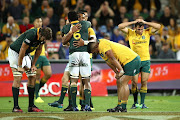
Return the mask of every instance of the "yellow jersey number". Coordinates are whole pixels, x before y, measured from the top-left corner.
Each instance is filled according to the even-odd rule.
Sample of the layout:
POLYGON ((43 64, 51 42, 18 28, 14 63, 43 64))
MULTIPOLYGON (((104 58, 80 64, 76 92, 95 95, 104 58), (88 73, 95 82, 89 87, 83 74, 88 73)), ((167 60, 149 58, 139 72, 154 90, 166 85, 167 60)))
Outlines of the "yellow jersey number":
POLYGON ((79 30, 73 34, 74 39, 78 40, 79 39, 81 38, 81 34, 79 32, 81 31, 79 30))

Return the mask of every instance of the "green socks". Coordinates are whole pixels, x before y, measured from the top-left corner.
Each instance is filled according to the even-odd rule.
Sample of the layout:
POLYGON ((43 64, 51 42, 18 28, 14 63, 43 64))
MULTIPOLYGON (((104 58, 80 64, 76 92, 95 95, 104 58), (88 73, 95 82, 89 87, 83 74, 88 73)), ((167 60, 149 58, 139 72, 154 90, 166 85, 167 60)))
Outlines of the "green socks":
POLYGON ((14 103, 14 107, 17 106, 18 106, 18 100, 19 92, 19 88, 13 87, 12 88, 13 97, 14 103))
POLYGON ((34 97, 35 87, 31 86, 28 86, 27 89, 28 89, 29 99, 29 107, 32 107, 34 104, 34 97))
POLYGON ((77 86, 71 86, 70 90, 72 101, 72 103, 73 107, 77 107, 76 102, 77 88, 77 86))
POLYGON ((63 101, 68 88, 67 86, 62 86, 61 93, 61 95, 58 101, 60 104, 63 104, 63 101))
POLYGON ((39 93, 38 95, 39 91, 39 85, 41 84, 37 83, 35 85, 35 94, 36 100, 39 96, 39 93))
POLYGON ((91 92, 89 89, 85 89, 84 91, 85 97, 85 105, 91 106, 90 105, 91 92))

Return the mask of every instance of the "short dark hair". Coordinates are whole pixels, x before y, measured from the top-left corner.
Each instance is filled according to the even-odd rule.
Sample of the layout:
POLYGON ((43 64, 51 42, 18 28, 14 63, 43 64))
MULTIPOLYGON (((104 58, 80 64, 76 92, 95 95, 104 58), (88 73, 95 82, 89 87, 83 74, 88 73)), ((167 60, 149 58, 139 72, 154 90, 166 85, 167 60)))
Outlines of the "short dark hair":
POLYGON ((135 22, 135 27, 140 26, 138 27, 144 26, 144 23, 142 22, 137 22, 136 24, 135 22))
POLYGON ((72 21, 78 20, 78 16, 76 12, 74 11, 70 11, 68 14, 68 18, 71 22, 72 21))
POLYGON ((87 12, 88 11, 82 9, 78 11, 77 14, 83 14, 87 12))
POLYGON ((41 36, 44 36, 46 40, 51 40, 52 38, 52 32, 51 28, 47 27, 43 28, 41 28, 40 31, 41 36))

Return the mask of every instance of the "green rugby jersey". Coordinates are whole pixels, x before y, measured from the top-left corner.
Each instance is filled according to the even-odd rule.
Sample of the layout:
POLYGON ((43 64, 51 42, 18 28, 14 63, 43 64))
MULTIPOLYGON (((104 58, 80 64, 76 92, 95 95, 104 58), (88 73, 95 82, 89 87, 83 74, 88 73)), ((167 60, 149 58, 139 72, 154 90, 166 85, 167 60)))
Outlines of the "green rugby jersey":
POLYGON ((23 42, 27 44, 28 46, 29 44, 29 48, 27 49, 25 54, 27 55, 28 54, 33 51, 39 47, 39 45, 43 44, 45 42, 39 41, 39 28, 35 28, 33 29, 28 30, 19 36, 16 40, 16 41, 13 42, 10 46, 10 48, 18 53, 19 53, 21 47, 23 42))
POLYGON ((69 49, 69 53, 72 54, 74 52, 87 52, 87 46, 82 46, 77 48, 73 45, 73 41, 79 40, 81 38, 86 41, 88 41, 88 28, 92 26, 91 25, 90 22, 86 21, 72 21, 71 24, 65 25, 62 30, 63 35, 64 34, 67 34, 69 32, 72 25, 72 24, 75 25, 78 23, 80 23, 82 25, 81 30, 78 31, 74 33, 70 40, 69 41, 70 45, 69 49))

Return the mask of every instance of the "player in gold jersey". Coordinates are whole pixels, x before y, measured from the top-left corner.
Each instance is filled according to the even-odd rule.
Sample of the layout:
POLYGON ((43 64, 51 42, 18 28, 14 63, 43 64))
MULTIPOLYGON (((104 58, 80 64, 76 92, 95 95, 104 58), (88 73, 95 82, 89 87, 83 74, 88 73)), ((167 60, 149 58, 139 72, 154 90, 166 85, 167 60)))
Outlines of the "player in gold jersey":
POLYGON ((91 52, 94 53, 99 53, 102 59, 104 59, 110 68, 116 73, 117 85, 118 100, 118 104, 115 108, 109 109, 107 109, 107 111, 112 112, 127 112, 127 108, 126 107, 129 95, 129 90, 128 83, 133 77, 134 76, 139 73, 139 70, 141 62, 139 55, 129 48, 125 46, 118 43, 113 42, 105 39, 100 39, 99 42, 93 43, 90 46, 91 52))
POLYGON ((127 34, 128 39, 129 37, 129 42, 131 49, 139 55, 141 59, 141 66, 140 70, 141 74, 141 88, 140 90, 141 102, 139 106, 138 101, 138 90, 137 86, 138 78, 139 74, 133 77, 132 82, 132 87, 131 92, 133 93, 134 99, 134 103, 131 108, 132 109, 136 109, 137 107, 144 108, 148 108, 144 103, 146 92, 147 94, 147 82, 149 78, 150 70, 150 59, 149 48, 150 36, 161 28, 161 25, 156 23, 151 22, 147 22, 141 19, 137 19, 136 21, 128 22, 123 23, 118 26, 120 29, 122 31, 127 34), (133 24, 135 24, 135 30, 134 30, 127 28, 126 27, 133 24), (145 24, 151 27, 148 27, 150 28, 144 29, 144 26, 145 24))
MULTIPOLYGON (((40 88, 44 86, 44 85, 51 76, 52 75, 52 71, 51 68, 50 63, 46 56, 45 45, 43 45, 42 51, 36 63, 37 70, 36 77, 35 93, 35 98, 36 96, 35 102, 37 103, 41 103, 45 102, 40 98, 39 92, 40 88), (40 79, 41 73, 41 69, 44 73, 44 76, 41 78, 40 79)), ((41 28, 42 26, 42 19, 39 17, 37 17, 34 21, 34 28, 41 28)), ((29 54, 33 57, 34 57, 35 51, 34 51, 29 54)))

